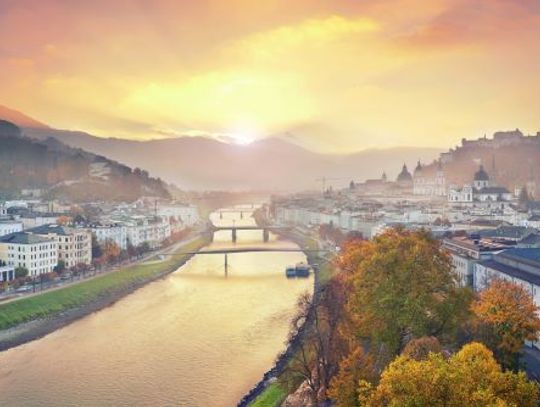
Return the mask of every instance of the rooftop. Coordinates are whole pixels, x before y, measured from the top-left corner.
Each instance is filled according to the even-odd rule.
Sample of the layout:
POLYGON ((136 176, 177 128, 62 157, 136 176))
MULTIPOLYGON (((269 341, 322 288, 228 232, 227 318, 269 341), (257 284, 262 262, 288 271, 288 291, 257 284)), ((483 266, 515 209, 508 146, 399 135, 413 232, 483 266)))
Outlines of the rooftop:
POLYGON ((43 235, 53 234, 60 235, 70 235, 74 233, 74 229, 66 226, 53 224, 44 225, 33 228, 27 231, 34 234, 43 235))
POLYGON ((479 263, 488 268, 496 270, 501 272, 505 274, 536 285, 540 285, 540 276, 520 270, 516 268, 499 263, 494 260, 487 260, 479 263))
POLYGON ((26 232, 18 232, 10 234, 0 237, 0 243, 24 244, 35 244, 42 243, 51 242, 51 240, 41 236, 36 235, 26 232))

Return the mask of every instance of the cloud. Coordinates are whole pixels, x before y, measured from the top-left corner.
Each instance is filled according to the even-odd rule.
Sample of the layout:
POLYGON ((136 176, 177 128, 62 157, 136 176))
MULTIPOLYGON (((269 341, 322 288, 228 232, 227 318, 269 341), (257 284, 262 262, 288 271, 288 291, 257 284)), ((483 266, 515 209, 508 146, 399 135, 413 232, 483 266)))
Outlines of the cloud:
POLYGON ((0 3, 0 38, 10 38, 0 43, 0 90, 3 104, 16 108, 56 127, 77 128, 109 136, 137 138, 169 137, 178 134, 209 135, 216 138, 239 136, 259 137, 291 131, 299 143, 324 151, 347 151, 380 145, 418 145, 449 146, 462 137, 472 137, 497 128, 523 128, 535 132, 539 126, 540 48, 539 2, 531 0, 430 0, 342 1, 312 0, 257 2, 242 0, 212 0, 201 2, 163 0, 150 3, 136 0, 79 2, 64 0, 27 0, 0 3))

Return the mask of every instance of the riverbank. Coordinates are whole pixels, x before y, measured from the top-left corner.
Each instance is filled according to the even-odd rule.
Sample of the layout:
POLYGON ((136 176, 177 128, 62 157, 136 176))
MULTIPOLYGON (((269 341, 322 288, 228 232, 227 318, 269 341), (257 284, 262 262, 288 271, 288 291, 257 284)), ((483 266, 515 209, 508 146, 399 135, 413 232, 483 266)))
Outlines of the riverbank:
POLYGON ((180 252, 195 252, 210 242, 210 236, 203 235, 198 238, 177 248, 176 253, 181 253, 161 262, 144 263, 132 265, 78 284, 0 305, 0 351, 5 350, 38 339, 83 317, 113 304, 120 299, 149 283, 163 277, 179 268, 191 258, 194 254, 184 254, 180 252))
MULTIPOLYGON (((277 358, 274 366, 265 373, 262 378, 238 403, 237 407, 268 407, 279 406, 283 400, 287 397, 288 392, 281 388, 277 381, 280 375, 282 375, 295 353, 299 351, 300 344, 302 343, 304 329, 306 325, 312 323, 312 319, 308 316, 307 320, 296 336, 290 340, 286 349, 277 358)), ((319 243, 314 239, 309 237, 292 231, 281 231, 277 234, 281 237, 294 242, 303 250, 307 258, 309 264, 316 264, 317 266, 314 270, 314 303, 316 303, 321 293, 321 289, 331 277, 333 269, 326 259, 320 256, 315 250, 319 250, 319 243)), ((269 226, 268 222, 261 211, 255 211, 254 216, 256 223, 260 226, 269 226)))

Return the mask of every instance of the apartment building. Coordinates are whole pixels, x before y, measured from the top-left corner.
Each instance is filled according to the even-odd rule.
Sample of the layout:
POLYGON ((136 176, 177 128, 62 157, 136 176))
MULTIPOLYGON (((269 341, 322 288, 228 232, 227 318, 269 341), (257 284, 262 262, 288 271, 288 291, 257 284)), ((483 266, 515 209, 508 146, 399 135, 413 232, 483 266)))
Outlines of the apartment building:
POLYGON ((68 227, 59 225, 44 225, 28 230, 29 234, 30 233, 54 240, 58 243, 58 258, 63 261, 66 267, 72 267, 78 264, 90 264, 92 260, 92 236, 90 231, 86 229, 68 227))
POLYGON ((0 237, 0 259, 4 261, 8 266, 19 267, 25 267, 29 272, 29 276, 36 276, 47 273, 53 272, 58 262, 58 244, 56 240, 26 232, 19 232, 0 237))

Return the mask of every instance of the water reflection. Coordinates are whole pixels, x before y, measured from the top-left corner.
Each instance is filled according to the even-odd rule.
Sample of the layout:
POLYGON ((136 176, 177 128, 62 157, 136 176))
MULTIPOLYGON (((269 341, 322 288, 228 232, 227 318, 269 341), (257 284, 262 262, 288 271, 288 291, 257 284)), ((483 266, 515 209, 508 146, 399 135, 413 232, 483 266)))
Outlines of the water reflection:
MULTIPOLYGON (((7 351, 0 354, 0 404, 11 406, 233 406, 271 365, 275 357, 282 349, 288 330, 288 321, 297 298, 302 292, 312 289, 312 280, 287 280, 284 275, 285 266, 305 260, 303 253, 262 253, 228 254, 228 278, 224 276, 224 255, 197 255, 179 270, 162 280, 148 285, 110 307, 76 322, 39 340, 7 351)), ((273 234, 268 243, 262 243, 262 231, 239 231, 235 247, 261 245, 281 247, 296 247, 292 242, 278 240, 273 234)), ((253 218, 225 212, 220 220, 220 214, 212 214, 212 220, 218 224, 253 224, 253 218)), ((211 248, 232 247, 230 231, 217 232, 211 248)))

